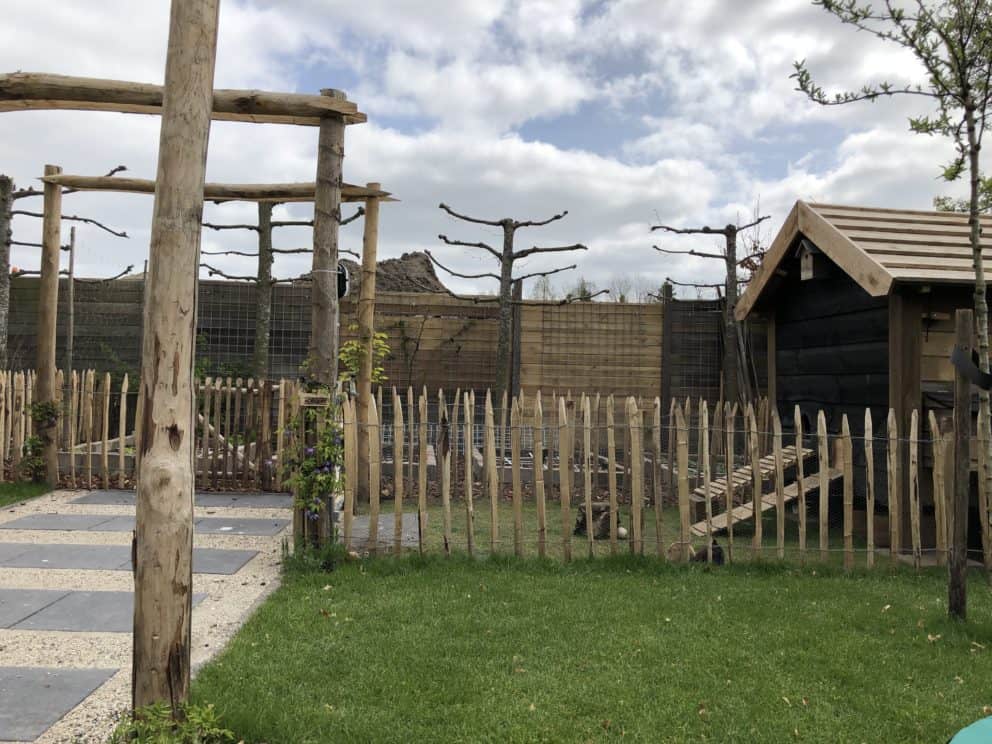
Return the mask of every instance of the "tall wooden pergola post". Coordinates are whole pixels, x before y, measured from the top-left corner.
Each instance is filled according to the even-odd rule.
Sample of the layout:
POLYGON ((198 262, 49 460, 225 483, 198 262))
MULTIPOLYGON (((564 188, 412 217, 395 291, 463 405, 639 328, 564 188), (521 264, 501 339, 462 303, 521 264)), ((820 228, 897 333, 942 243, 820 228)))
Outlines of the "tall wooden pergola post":
MULTIPOLYGON (((44 189, 41 266, 40 271, 36 369, 37 373, 37 403, 54 405, 56 400, 56 329, 61 238, 61 209, 62 195, 60 186, 46 183, 44 189)), ((58 486, 58 443, 55 434, 55 417, 44 421, 36 421, 36 430, 42 441, 47 482, 53 487, 58 486)), ((45 165, 45 176, 61 174, 61 168, 54 165, 45 165)))
MULTIPOLYGON (((358 452, 358 481, 356 485, 356 495, 359 502, 367 503, 369 496, 369 481, 368 476, 370 443, 369 414, 374 353, 373 345, 376 284, 379 203, 378 197, 368 197, 365 203, 362 264, 358 309, 359 341, 362 345, 362 355, 359 361, 357 388, 357 416, 359 427, 358 452)), ((368 183, 367 188, 373 192, 379 192, 379 183, 368 183)))
MULTIPOLYGON (((338 244, 344 148, 345 119, 338 115, 326 115, 320 120, 314 200, 313 257, 312 262, 312 312, 308 377, 325 386, 333 387, 336 382, 339 332, 339 313, 337 291, 338 244)), ((344 94, 332 89, 323 89, 321 95, 344 100, 344 94)))
POLYGON ((173 0, 171 14, 147 282, 148 302, 145 309, 140 393, 143 408, 136 504, 136 526, 133 551, 135 576, 132 703, 136 709, 157 701, 169 701, 175 717, 188 696, 190 677, 193 513, 194 403, 193 376, 200 239, 207 151, 212 108, 219 0, 173 0))

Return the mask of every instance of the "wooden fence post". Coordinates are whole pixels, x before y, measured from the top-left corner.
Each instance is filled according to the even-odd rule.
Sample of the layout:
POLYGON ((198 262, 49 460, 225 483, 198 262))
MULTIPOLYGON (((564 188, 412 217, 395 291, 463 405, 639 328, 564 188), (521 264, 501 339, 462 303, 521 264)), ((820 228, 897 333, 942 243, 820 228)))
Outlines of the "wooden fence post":
MULTIPOLYGON (((969 380, 959 371, 955 373, 954 390, 954 449, 955 463, 952 507, 949 511, 950 529, 950 543, 948 566, 948 615, 965 621, 967 613, 967 587, 966 582, 967 556, 968 512, 970 489, 971 387, 969 380)), ((968 359, 971 355, 974 327, 973 310, 957 309, 955 315, 955 344, 968 359)))
POLYGON ((762 434, 759 432, 754 409, 749 404, 747 412, 747 422, 750 432, 750 456, 752 479, 752 512, 754 523, 754 533, 752 545, 752 557, 760 557, 762 553, 763 533, 763 520, 762 499, 763 482, 760 465, 761 455, 761 442, 762 434))
MULTIPOLYGON (((618 502, 616 468, 615 408, 614 396, 610 394, 607 399, 606 408, 607 443, 607 462, 608 472, 607 476, 609 495, 610 521, 610 548, 611 554, 616 554, 618 547, 618 502)), ((670 462, 669 469, 673 470, 670 462)))
POLYGON ((471 557, 474 553, 474 508, 473 485, 474 447, 473 437, 474 409, 471 392, 467 390, 464 394, 464 426, 463 430, 464 442, 464 495, 466 515, 466 528, 467 550, 471 557))
MULTIPOLYGON (((418 541, 421 554, 423 554, 427 535, 427 491, 428 445, 428 414, 427 391, 425 386, 419 398, 418 459, 418 541)), ((438 469, 437 454, 435 452, 436 458, 435 468, 438 469)))
POLYGON ((590 401, 588 396, 583 395, 583 465, 584 487, 584 499, 587 537, 589 557, 593 558, 595 553, 594 538, 594 525, 592 511, 592 459, 591 442, 592 426, 590 401))
POLYGON ((519 402, 516 396, 512 396, 510 419, 511 433, 511 472, 514 527, 514 552, 517 557, 523 557, 523 524, 522 501, 521 466, 521 436, 522 416, 519 402))
POLYGON ((711 483, 709 424, 709 416, 707 402, 703 400, 700 407, 701 456, 702 464, 704 497, 705 507, 706 533, 707 544, 706 545, 707 563, 713 563, 713 552, 712 548, 713 538, 711 483))
MULTIPOLYGON (((55 405, 56 400, 56 336, 61 236, 61 217, 62 187, 45 181, 43 199, 42 253, 39 288, 37 346, 37 391, 36 402, 55 405)), ((58 444, 54 422, 39 421, 37 434, 42 440, 47 482, 54 488, 58 488, 58 444)), ((53 165, 46 165, 44 171, 46 176, 60 174, 62 169, 53 165)), ((32 412, 28 409, 29 419, 32 412)))
MULTIPOLYGON (((544 558, 546 554, 546 500, 544 474, 544 439, 543 410, 540 390, 538 390, 535 398, 534 411, 534 482, 538 527, 538 554, 540 558, 544 558)), ((495 442, 491 437, 490 442, 493 447, 495 442)), ((495 480, 495 468, 493 468, 493 477, 495 480)), ((490 420, 492 412, 489 408, 490 420)))
POLYGON ((874 524, 875 494, 874 452, 873 443, 873 426, 870 408, 865 408, 864 441, 866 468, 866 539, 867 543, 866 564, 868 568, 873 568, 875 560, 874 524))
POLYGON ((125 480, 125 460, 126 438, 127 410, 127 398, 129 382, 128 374, 124 373, 121 385, 118 424, 118 469, 117 478, 118 488, 124 488, 125 480))
POLYGON ((849 423, 847 414, 842 415, 842 445, 841 449, 843 458, 843 519, 844 541, 844 566, 847 571, 854 567, 853 541, 853 497, 854 493, 853 472, 853 448, 849 423))
POLYGON ((451 434, 443 391, 439 391, 439 424, 435 449, 437 467, 440 471, 442 506, 444 552, 446 556, 450 555, 452 538, 451 491, 451 451, 452 447, 451 434))
POLYGON ((821 561, 828 561, 829 554, 829 451, 825 415, 822 409, 819 409, 817 420, 819 493, 818 530, 820 557, 821 561))
MULTIPOLYGON (((394 538, 393 551, 395 555, 400 555, 402 551, 403 523, 403 503, 404 489, 403 466, 405 436, 402 401, 394 388, 393 393, 393 451, 394 473, 393 482, 394 512, 394 538)), ((469 515, 469 527, 471 527, 471 515, 469 515)), ((410 457, 412 461, 412 451, 410 457)))
MULTIPOLYGON (((775 474, 776 514, 776 536, 777 556, 780 560, 785 558, 785 506, 784 461, 782 449, 783 436, 780 418, 776 407, 772 411, 773 446, 775 474)), ((801 491, 801 482, 797 482, 797 486, 801 491)))
MULTIPOLYGON (((104 374, 102 389, 101 444, 101 465, 102 487, 105 489, 109 488, 110 483, 109 462, 109 419, 110 413, 111 379, 110 372, 104 374)), ((194 427, 191 431, 196 431, 194 427)))
POLYGON ((799 553, 801 562, 805 565, 807 554, 807 509, 804 466, 803 449, 803 425, 801 411, 799 405, 795 403, 794 410, 795 448, 797 454, 796 467, 796 479, 798 487, 798 497, 799 537, 799 553))
POLYGON ((199 252, 207 142, 211 117, 219 3, 215 0, 172 0, 159 154, 148 276, 150 300, 144 318, 141 396, 147 398, 143 414, 148 423, 137 446, 143 452, 136 496, 136 527, 133 551, 135 574, 132 703, 136 709, 157 701, 169 701, 174 719, 181 716, 180 704, 187 699, 190 676, 190 626, 192 591, 194 396, 192 388, 195 326, 192 310, 196 307, 197 278, 195 266, 199 252))
POLYGON ((728 563, 733 560, 734 542, 734 485, 735 463, 735 429, 734 425, 737 411, 737 403, 726 402, 725 407, 725 423, 726 445, 725 456, 728 485, 725 495, 725 500, 727 519, 727 559, 728 563))
POLYGON ((689 440, 688 423, 681 407, 676 404, 675 411, 676 444, 677 454, 678 501, 680 522, 679 533, 679 553, 681 562, 689 562, 689 526, 690 518, 688 462, 689 456, 689 440))
POLYGON ((345 480, 344 485, 344 505, 342 517, 342 525, 343 543, 346 549, 351 549, 351 541, 357 476, 357 435, 355 403, 354 398, 347 398, 343 405, 344 449, 345 480))
POLYGON ((920 500, 919 495, 919 414, 918 409, 914 408, 911 414, 911 422, 909 448, 910 454, 909 493, 912 547, 914 567, 918 571, 921 566, 920 500))
POLYGON ((483 477, 489 500, 490 510, 490 553, 495 554, 499 544, 498 504, 500 489, 498 479, 496 457, 496 435, 494 414, 492 402, 491 390, 487 390, 484 406, 484 438, 483 449, 484 458, 483 477))
POLYGON ((572 475, 571 468, 571 458, 565 447, 571 447, 570 428, 565 398, 559 396, 558 400, 559 456, 559 479, 563 558, 565 562, 571 561, 571 506, 570 508, 572 475))
POLYGON ((654 451, 652 459, 653 463, 652 494, 654 505, 656 544, 656 553, 659 558, 664 557, 663 530, 663 499, 661 454, 662 456, 662 420, 661 399, 656 397, 654 401, 653 436, 654 451))
POLYGON ((368 412, 369 447, 368 454, 370 515, 369 522, 368 550, 373 553, 377 552, 378 544, 378 533, 380 509, 381 487, 381 449, 379 407, 375 399, 370 397, 368 412))
POLYGON ((901 552, 901 511, 900 498, 901 488, 899 468, 899 451, 898 424, 894 409, 890 408, 887 419, 887 478, 888 496, 887 501, 890 536, 890 554, 893 558, 901 552))

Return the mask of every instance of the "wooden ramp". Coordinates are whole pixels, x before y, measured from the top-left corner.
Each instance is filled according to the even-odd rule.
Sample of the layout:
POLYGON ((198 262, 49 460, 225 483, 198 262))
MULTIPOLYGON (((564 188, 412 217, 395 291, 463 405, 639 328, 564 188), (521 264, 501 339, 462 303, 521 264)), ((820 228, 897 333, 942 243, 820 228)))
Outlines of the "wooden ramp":
MULTIPOLYGON (((733 508, 733 513, 734 524, 754 518, 754 501, 733 508)), ((773 491, 761 496, 761 513, 765 512, 775 508, 777 500, 776 493, 773 491)), ((727 529, 727 512, 725 511, 713 517, 712 522, 714 535, 727 529)), ((808 493, 819 488, 819 473, 804 477, 802 484, 803 492, 808 493)), ((784 503, 787 504, 798 499, 799 495, 799 484, 794 482, 784 488, 784 503)), ((696 537, 704 537, 707 533, 706 521, 704 520, 691 526, 691 534, 696 537)), ((843 477, 843 471, 831 467, 828 471, 828 476, 830 484, 843 477)), ((808 457, 808 450, 804 450, 804 457, 808 457)))
MULTIPOLYGON (((748 464, 734 470, 732 477, 733 492, 750 489, 752 483, 752 466, 748 464)), ((712 499, 717 502, 726 498, 728 485, 727 477, 711 480, 710 491, 712 499)), ((773 476, 775 468, 774 454, 769 454, 759 460, 759 470, 763 480, 768 480, 773 476)), ((787 470, 796 464, 797 459, 795 445, 790 445, 782 449, 783 468, 787 470)), ((700 507, 705 503, 705 493, 703 487, 699 485, 690 496, 690 500, 700 507)), ((813 455, 813 451, 804 447, 802 454, 804 461, 813 455)))

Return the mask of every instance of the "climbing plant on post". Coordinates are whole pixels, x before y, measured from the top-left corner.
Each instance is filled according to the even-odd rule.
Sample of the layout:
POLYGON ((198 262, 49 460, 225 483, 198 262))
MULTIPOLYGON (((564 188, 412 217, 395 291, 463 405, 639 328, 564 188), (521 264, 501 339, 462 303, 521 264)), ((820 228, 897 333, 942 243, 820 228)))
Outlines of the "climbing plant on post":
MULTIPOLYGON (((500 273, 487 272, 478 274, 467 274, 456 272, 437 261, 429 251, 424 251, 433 263, 452 276, 469 279, 495 279, 500 283, 496 298, 474 298, 478 302, 491 301, 499 303, 499 328, 496 355, 496 382, 493 392, 493 400, 499 400, 510 384, 510 360, 512 325, 513 285, 529 278, 544 277, 576 268, 575 264, 546 271, 540 271, 514 276, 513 270, 516 262, 531 256, 547 253, 587 250, 586 246, 580 243, 553 247, 533 247, 515 251, 514 244, 516 233, 520 228, 545 226, 564 218, 569 212, 564 211, 544 220, 532 220, 520 221, 509 218, 490 220, 468 216, 457 212, 442 202, 438 207, 453 217, 467 222, 501 228, 503 236, 502 247, 498 249, 484 242, 469 242, 451 239, 442 233, 438 236, 445 244, 484 250, 499 262, 500 273)), ((594 294, 572 300, 591 299, 594 294)))

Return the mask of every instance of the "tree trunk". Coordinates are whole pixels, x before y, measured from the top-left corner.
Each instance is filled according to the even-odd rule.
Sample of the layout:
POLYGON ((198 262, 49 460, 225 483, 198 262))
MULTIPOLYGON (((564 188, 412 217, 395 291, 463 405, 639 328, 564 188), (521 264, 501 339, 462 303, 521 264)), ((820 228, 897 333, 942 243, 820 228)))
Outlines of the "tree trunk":
POLYGON ((726 240, 726 269, 727 273, 725 291, 726 297, 724 317, 724 394, 726 401, 744 403, 740 398, 738 378, 739 372, 737 324, 734 314, 738 292, 736 269, 737 263, 737 231, 735 226, 727 225, 724 233, 726 240))
MULTIPOLYGON (((337 378, 339 310, 337 292, 338 236, 339 231, 345 121, 340 115, 330 115, 321 119, 318 146, 314 209, 312 280, 312 315, 308 378, 332 389, 337 378)), ((343 93, 330 89, 324 89, 322 95, 343 99, 343 93)))
POLYGON ((504 392, 509 390, 511 375, 511 356, 510 352, 513 320, 512 306, 513 282, 513 265, 514 228, 511 221, 504 221, 503 226, 504 236, 502 253, 499 292, 499 325, 495 364, 496 368, 496 380, 493 394, 494 400, 500 400, 504 392))
POLYGON ((11 220, 13 181, 8 176, 0 175, 0 370, 8 368, 8 348, 7 350, 10 289, 10 242, 12 233, 11 220))
MULTIPOLYGON (((359 479, 355 490, 360 503, 366 503, 369 497, 369 467, 370 437, 379 433, 369 430, 369 412, 371 397, 374 351, 373 347, 376 282, 378 217, 379 207, 378 199, 366 199, 366 210, 364 226, 362 262, 358 309, 359 341, 362 350, 359 365, 357 384, 357 414, 359 425, 358 452, 358 467, 359 479)), ((370 187, 380 188, 378 184, 369 184, 370 187)))
MULTIPOLYGON (((979 159, 981 146, 978 140, 974 106, 968 104, 965 111, 966 124, 969 149, 969 178, 970 182, 969 211, 970 244, 972 249, 975 272, 975 283, 974 304, 980 369, 987 373, 990 368, 988 310, 981 241, 979 159)), ((980 421, 984 421, 985 430, 976 433, 980 445, 985 447, 985 467, 977 476, 986 480, 986 493, 992 493, 992 425, 989 391, 979 388, 980 421)), ((989 514, 981 515, 982 520, 989 519, 989 514)))
MULTIPOLYGON (((968 510, 970 491, 971 385, 961 372, 956 371, 954 381, 954 407, 953 412, 954 430, 954 476, 952 490, 951 507, 948 511, 950 544, 948 559, 948 612, 950 617, 966 620, 967 594, 966 576, 967 566, 968 510)), ((957 309, 955 319, 955 344, 970 357, 973 326, 972 312, 965 309, 957 309)))
POLYGON ((258 202, 258 220, 259 248, 256 290, 256 316, 255 335, 252 366, 255 378, 260 382, 269 378, 269 353, 273 290, 272 277, 273 254, 272 249, 272 211, 274 205, 270 202, 258 202))
MULTIPOLYGON (((37 342, 37 392, 36 403, 54 404, 56 397, 56 350, 57 312, 61 238, 61 187, 46 183, 44 187, 41 270, 40 276, 37 342)), ((36 434, 41 438, 46 469, 46 480, 53 488, 58 486, 58 447, 54 420, 36 421, 36 434)), ((45 165, 45 175, 52 175, 62 172, 58 166, 45 165)))
POLYGON ((132 695, 135 708, 166 700, 177 717, 189 691, 193 515, 194 400, 193 377, 197 298, 197 284, 206 160, 212 106, 219 0, 172 0, 156 186, 148 268, 141 376, 142 422, 136 504, 137 516, 133 550, 135 577, 132 695))

